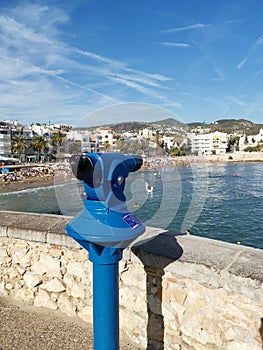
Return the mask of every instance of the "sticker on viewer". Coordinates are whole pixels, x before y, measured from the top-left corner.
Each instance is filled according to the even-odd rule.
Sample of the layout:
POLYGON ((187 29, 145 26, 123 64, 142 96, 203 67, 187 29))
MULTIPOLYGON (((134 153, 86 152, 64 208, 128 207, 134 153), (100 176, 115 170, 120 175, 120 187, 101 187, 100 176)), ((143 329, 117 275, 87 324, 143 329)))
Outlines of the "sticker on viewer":
POLYGON ((133 229, 134 229, 140 225, 142 224, 136 217, 133 213, 129 213, 125 215, 121 218, 133 229))

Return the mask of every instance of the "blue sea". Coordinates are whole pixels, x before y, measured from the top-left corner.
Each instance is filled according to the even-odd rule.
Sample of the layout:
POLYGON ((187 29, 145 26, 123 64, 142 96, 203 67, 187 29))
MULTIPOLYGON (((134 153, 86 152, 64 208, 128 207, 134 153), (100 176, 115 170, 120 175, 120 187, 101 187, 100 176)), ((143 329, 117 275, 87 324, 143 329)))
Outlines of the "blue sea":
MULTIPOLYGON (((130 174, 127 180, 125 191, 128 208, 135 213, 138 218, 147 225, 175 231, 183 234, 187 229, 194 235, 235 243, 239 242, 243 245, 263 249, 263 163, 225 163, 223 164, 193 164, 189 166, 169 166, 161 167, 156 170, 142 171, 130 174), (146 186, 152 187, 153 192, 147 192, 146 186)), ((76 181, 72 184, 59 185, 50 187, 30 189, 22 191, 0 195, 0 210, 46 213, 61 213, 65 215, 74 215, 83 208, 84 191, 83 186, 76 181)))

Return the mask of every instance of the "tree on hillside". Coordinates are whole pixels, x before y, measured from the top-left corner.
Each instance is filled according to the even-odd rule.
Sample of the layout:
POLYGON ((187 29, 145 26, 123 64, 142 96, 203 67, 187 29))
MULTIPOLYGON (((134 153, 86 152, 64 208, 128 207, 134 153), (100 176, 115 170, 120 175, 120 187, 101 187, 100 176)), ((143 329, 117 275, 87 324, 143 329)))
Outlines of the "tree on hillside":
POLYGON ((239 151, 239 143, 240 137, 238 136, 231 136, 229 140, 229 144, 228 148, 230 152, 235 151, 239 151))
POLYGON ((163 139, 162 141, 161 136, 159 132, 160 131, 156 131, 155 136, 155 141, 158 147, 159 147, 163 148, 164 144, 163 139))
POLYGON ((172 147, 170 150, 170 156, 185 156, 185 152, 178 147, 172 147))
POLYGON ((129 149, 130 153, 136 154, 140 154, 141 152, 142 146, 141 148, 141 143, 136 139, 132 141, 129 145, 129 149))

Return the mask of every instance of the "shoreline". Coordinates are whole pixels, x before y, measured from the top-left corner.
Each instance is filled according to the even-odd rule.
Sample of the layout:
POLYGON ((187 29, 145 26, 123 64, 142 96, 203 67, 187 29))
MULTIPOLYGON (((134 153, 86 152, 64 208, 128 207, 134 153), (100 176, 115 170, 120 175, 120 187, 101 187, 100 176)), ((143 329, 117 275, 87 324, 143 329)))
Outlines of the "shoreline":
POLYGON ((23 190, 40 187, 44 187, 53 186, 54 184, 54 178, 30 178, 25 180, 19 181, 14 181, 8 184, 4 183, 0 184, 0 192, 1 194, 23 190))
MULTIPOLYGON (((202 156, 200 157, 196 156, 196 159, 199 158, 199 160, 203 160, 210 163, 223 163, 228 162, 226 163, 239 162, 249 162, 247 163, 254 162, 263 162, 263 152, 238 152, 236 153, 228 153, 217 155, 212 155, 202 156)), ((194 161, 194 160, 193 156, 189 156, 190 159, 194 161)))
POLYGON ((243 152, 236 153, 228 153, 216 155, 206 155, 200 156, 190 155, 178 157, 151 157, 144 159, 144 164, 141 169, 155 169, 161 166, 190 166, 197 163, 202 164, 219 164, 242 163, 259 163, 263 162, 263 152, 249 152, 251 153, 243 152))
POLYGON ((14 181, 8 184, 4 183, 0 184, 0 194, 4 194, 9 193, 31 189, 48 187, 63 184, 70 183, 72 179, 73 178, 56 177, 56 175, 54 179, 54 177, 50 177, 42 178, 44 177, 36 178, 31 178, 21 181, 14 181))
MULTIPOLYGON (((154 164, 158 158, 166 164, 158 164, 158 166, 169 165, 179 166, 188 165, 192 163, 206 163, 210 164, 231 163, 236 163, 240 162, 250 163, 263 162, 263 152, 253 152, 249 153, 245 152, 241 152, 239 153, 235 153, 218 155, 202 156, 190 156, 170 158, 171 157, 163 158, 154 157, 148 160, 154 164), (168 165, 167 160, 170 160, 168 165)), ((0 183, 0 194, 10 193, 22 190, 45 187, 68 183, 68 182, 72 181, 72 176, 65 176, 61 173, 58 175, 53 176, 35 177, 30 177, 26 179, 17 181, 13 181, 10 183, 0 183)), ((153 169, 150 167, 142 167, 142 170, 149 169, 153 169)))

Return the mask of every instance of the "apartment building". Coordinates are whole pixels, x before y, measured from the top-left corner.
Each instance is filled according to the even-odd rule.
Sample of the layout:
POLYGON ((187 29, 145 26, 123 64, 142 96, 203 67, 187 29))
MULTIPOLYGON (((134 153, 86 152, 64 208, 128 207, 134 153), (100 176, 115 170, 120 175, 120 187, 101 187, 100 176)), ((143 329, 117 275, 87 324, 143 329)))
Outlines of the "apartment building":
POLYGON ((240 150, 244 150, 246 147, 251 146, 256 146, 260 143, 263 142, 263 128, 260 128, 259 133, 255 135, 247 135, 249 136, 243 135, 241 136, 239 142, 240 150))
POLYGON ((228 145, 228 137, 227 133, 217 132, 213 132, 215 133, 201 134, 189 134, 188 136, 190 140, 192 153, 194 153, 200 155, 204 155, 219 154, 226 153, 226 152, 228 145))
POLYGON ((31 139, 33 134, 31 129, 23 125, 19 124, 16 122, 3 121, 1 122, 0 123, 0 155, 7 157, 11 156, 11 147, 12 139, 16 136, 20 135, 24 137, 26 139, 31 139))
POLYGON ((146 128, 139 130, 139 136, 145 139, 150 139, 150 140, 154 138, 155 134, 155 133, 152 128, 146 128))
POLYGON ((112 147, 114 142, 113 133, 113 132, 110 128, 106 127, 104 128, 100 128, 96 129, 96 147, 99 152, 105 148, 105 144, 109 144, 110 147, 112 147))
POLYGON ((8 157, 11 153, 11 131, 9 128, 1 127, 0 125, 0 155, 8 157))

